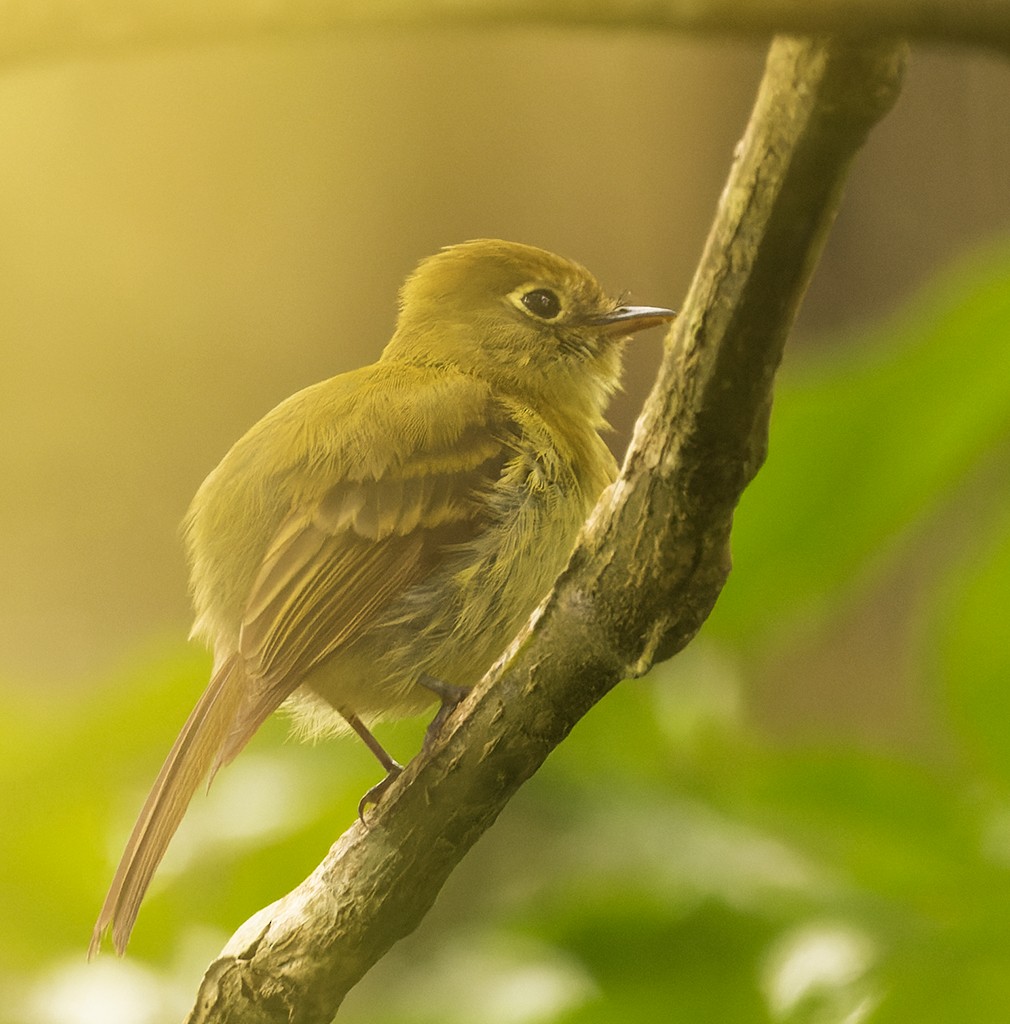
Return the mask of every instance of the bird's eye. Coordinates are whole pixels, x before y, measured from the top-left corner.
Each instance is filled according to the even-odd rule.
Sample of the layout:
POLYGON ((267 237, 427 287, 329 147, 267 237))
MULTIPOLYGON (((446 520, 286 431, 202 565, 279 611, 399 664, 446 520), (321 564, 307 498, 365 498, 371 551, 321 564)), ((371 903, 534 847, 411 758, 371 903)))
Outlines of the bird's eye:
POLYGON ((561 306, 559 298, 553 291, 546 289, 534 289, 522 295, 521 302, 533 315, 546 320, 551 320, 558 316, 561 306))

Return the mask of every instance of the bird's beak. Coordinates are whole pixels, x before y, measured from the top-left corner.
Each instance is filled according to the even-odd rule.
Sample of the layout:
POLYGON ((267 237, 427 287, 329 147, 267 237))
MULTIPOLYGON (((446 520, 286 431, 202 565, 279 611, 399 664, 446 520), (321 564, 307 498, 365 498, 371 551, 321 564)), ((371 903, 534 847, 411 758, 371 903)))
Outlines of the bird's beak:
POLYGON ((582 325, 603 328, 605 333, 628 334, 670 322, 677 316, 676 311, 667 308, 643 306, 621 306, 608 313, 585 319, 582 325))

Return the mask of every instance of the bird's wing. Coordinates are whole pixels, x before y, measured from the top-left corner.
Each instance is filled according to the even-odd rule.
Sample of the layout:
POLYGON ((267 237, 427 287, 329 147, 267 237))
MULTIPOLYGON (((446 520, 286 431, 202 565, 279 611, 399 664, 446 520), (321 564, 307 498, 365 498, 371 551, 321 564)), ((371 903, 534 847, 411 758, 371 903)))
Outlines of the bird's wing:
POLYGON ((509 425, 481 425, 456 436, 446 449, 419 451, 403 464, 388 468, 378 479, 342 480, 333 485, 312 507, 295 511, 281 526, 268 549, 250 595, 240 633, 239 652, 249 684, 231 732, 214 765, 214 771, 235 757, 262 722, 292 693, 311 670, 362 635, 385 607, 436 568, 447 546, 464 542, 487 526, 486 494, 498 479, 505 461, 514 454, 509 425))
POLYGON ((460 419, 439 433, 436 441, 415 440, 407 456, 378 465, 365 463, 357 475, 346 474, 283 521, 266 551, 247 604, 238 651, 227 652, 168 755, 132 833, 93 932, 90 953, 98 951, 104 931, 111 926, 116 950, 123 953, 147 886, 200 781, 236 756, 258 727, 300 683, 308 671, 362 634, 380 610, 437 566, 445 546, 476 535, 486 524, 486 495, 515 446, 511 424, 497 421, 489 403, 478 416, 460 419))

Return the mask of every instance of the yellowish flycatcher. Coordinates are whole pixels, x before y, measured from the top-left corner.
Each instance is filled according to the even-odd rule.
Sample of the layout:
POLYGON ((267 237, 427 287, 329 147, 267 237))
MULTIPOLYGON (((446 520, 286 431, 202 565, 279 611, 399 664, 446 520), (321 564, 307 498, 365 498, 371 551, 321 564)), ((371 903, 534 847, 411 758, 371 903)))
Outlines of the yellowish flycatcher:
MULTIPOLYGON (((199 783, 235 757, 268 715, 284 703, 310 735, 355 729, 393 778, 400 769, 368 731, 375 720, 418 713, 434 701, 436 692, 473 687, 523 624, 564 566, 583 523, 617 467, 600 434, 606 402, 618 383, 623 343, 631 333, 672 320, 669 309, 617 305, 585 268, 538 248, 496 240, 477 240, 447 248, 421 263, 402 288, 396 330, 378 362, 309 387, 279 404, 236 443, 198 489, 185 523, 196 617, 194 632, 213 646, 213 676, 172 747, 139 816, 94 929, 92 954, 109 926, 116 951, 124 951, 147 886, 199 783)), ((378 800, 385 781, 364 797, 378 800)))

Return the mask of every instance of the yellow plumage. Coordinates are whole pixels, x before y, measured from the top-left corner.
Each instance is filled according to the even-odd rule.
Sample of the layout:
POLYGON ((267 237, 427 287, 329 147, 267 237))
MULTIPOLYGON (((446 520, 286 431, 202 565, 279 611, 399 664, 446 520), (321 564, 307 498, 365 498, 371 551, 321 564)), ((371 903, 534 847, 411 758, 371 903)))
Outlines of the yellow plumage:
POLYGON ((92 952, 111 924, 114 944, 122 953, 150 878, 200 781, 234 757, 269 714, 286 702, 306 733, 355 728, 391 772, 395 766, 366 730, 375 719, 417 713, 436 700, 424 677, 463 689, 474 685, 531 613, 567 560, 578 531, 617 467, 600 434, 605 403, 618 382, 622 342, 630 332, 671 319, 670 310, 616 306, 585 269, 540 249, 486 239, 449 248, 424 262, 403 287, 397 330, 377 363, 316 384, 283 401, 238 441, 198 490, 185 523, 198 634, 214 648, 213 678, 173 747, 135 828, 95 928, 92 952))

